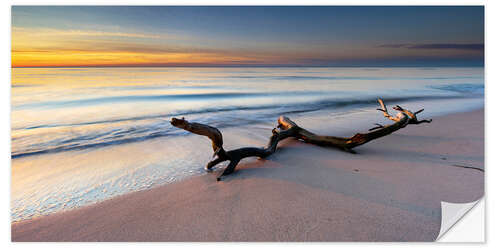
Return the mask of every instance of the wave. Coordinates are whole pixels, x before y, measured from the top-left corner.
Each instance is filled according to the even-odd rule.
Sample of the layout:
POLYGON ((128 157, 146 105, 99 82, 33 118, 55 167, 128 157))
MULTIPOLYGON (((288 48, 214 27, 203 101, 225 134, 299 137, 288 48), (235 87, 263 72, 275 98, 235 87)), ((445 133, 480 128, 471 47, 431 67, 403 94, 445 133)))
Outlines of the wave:
MULTIPOLYGON (((48 101, 15 105, 12 107, 14 110, 44 108, 62 108, 80 106, 86 106, 99 105, 111 103, 142 102, 152 102, 206 100, 239 99, 244 98, 273 97, 318 96, 326 95, 343 94, 338 91, 336 92, 306 91, 289 91, 285 92, 223 92, 203 93, 181 94, 147 95, 134 95, 112 96, 72 100, 48 101)), ((485 89, 483 84, 469 83, 463 84, 435 85, 428 85, 427 88, 448 91, 463 93, 478 93, 485 89)), ((280 76, 279 79, 323 79, 323 77, 310 76, 280 76)), ((214 87, 189 86, 185 86, 180 89, 197 89, 210 88, 214 89, 214 87)), ((157 86, 129 86, 132 88, 162 88, 157 86)), ((359 77, 354 78, 348 77, 333 77, 336 79, 362 79, 359 77)), ((235 76, 239 78, 247 78, 246 76, 235 76)), ((450 78, 431 78, 434 79, 452 79, 450 78)), ((331 77, 324 77, 324 79, 331 79, 331 77)), ((252 78, 255 76, 249 76, 248 78, 252 78)), ((367 79, 376 79, 374 78, 364 78, 367 79)))
POLYGON ((14 109, 45 108, 81 106, 86 106, 103 104, 108 103, 137 102, 173 101, 181 101, 204 100, 216 99, 219 100, 224 99, 245 98, 268 97, 279 97, 302 96, 321 95, 325 93, 317 91, 310 91, 306 92, 304 91, 296 92, 290 91, 288 92, 217 92, 213 93, 179 94, 151 95, 137 95, 115 96, 73 100, 53 101, 49 101, 24 104, 13 106, 14 109))
MULTIPOLYGON (((131 117, 126 117, 118 119, 92 121, 80 123, 54 124, 46 124, 22 128, 17 128, 12 130, 36 130, 27 136, 12 137, 12 151, 11 158, 16 158, 39 154, 50 153, 72 150, 79 150, 127 143, 141 141, 164 136, 170 136, 187 135, 185 131, 171 128, 168 118, 182 116, 189 116, 188 119, 210 124, 220 128, 273 121, 278 116, 284 114, 300 113, 346 107, 361 107, 375 104, 377 96, 366 96, 358 99, 325 99, 314 102, 274 105, 261 105, 233 106, 217 108, 207 108, 196 110, 184 110, 177 112, 131 117), (40 129, 44 129, 39 134, 35 131, 40 129), (45 141, 40 141, 40 138, 45 138, 45 141)), ((411 96, 395 97, 385 96, 384 100, 388 104, 414 100, 463 98, 465 95, 435 95, 433 96, 411 96)))
POLYGON ((484 84, 466 83, 462 84, 451 84, 447 85, 429 86, 431 88, 441 90, 456 92, 461 93, 479 93, 484 92, 484 84))

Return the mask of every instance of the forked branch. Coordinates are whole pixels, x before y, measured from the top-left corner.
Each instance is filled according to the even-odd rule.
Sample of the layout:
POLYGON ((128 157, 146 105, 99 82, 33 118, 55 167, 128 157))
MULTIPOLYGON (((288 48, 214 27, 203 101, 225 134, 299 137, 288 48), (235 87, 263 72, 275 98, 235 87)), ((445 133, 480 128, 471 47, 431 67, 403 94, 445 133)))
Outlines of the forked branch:
MULTIPOLYGON (((376 110, 382 111, 386 118, 394 121, 394 123, 386 126, 376 123, 376 127, 370 129, 368 133, 358 133, 351 137, 341 137, 317 135, 307 130, 297 126, 296 124, 286 117, 282 117, 278 120, 279 124, 282 128, 288 128, 296 126, 298 127, 295 137, 304 141, 305 142, 321 146, 334 147, 353 153, 355 153, 352 148, 362 145, 370 141, 390 134, 404 127, 408 124, 419 124, 423 122, 429 123, 433 120, 418 120, 414 113, 397 105, 392 109, 399 111, 396 116, 390 115, 385 104, 379 97, 378 101, 381 107, 376 110)), ((423 109, 416 112, 421 113, 423 109)))
POLYGON ((339 148, 348 152, 355 153, 352 148, 362 145, 370 141, 390 134, 404 127, 408 124, 430 123, 433 120, 418 120, 416 115, 424 110, 422 109, 414 113, 397 105, 393 109, 399 111, 396 116, 390 115, 383 101, 379 97, 378 101, 381 108, 377 109, 383 112, 384 116, 395 122, 392 124, 383 126, 383 125, 376 123, 376 127, 370 129, 368 133, 358 133, 349 138, 341 137, 317 135, 299 126, 287 117, 281 115, 278 120, 278 128, 272 129, 272 134, 266 147, 246 147, 228 151, 223 148, 223 142, 222 133, 216 128, 204 124, 187 122, 183 117, 182 119, 172 118, 171 123, 174 126, 183 129, 192 133, 208 137, 211 141, 215 159, 207 163, 205 169, 210 170, 216 165, 225 161, 229 161, 229 163, 223 172, 217 177, 217 181, 220 181, 222 176, 228 175, 232 173, 241 159, 248 157, 256 157, 265 158, 275 152, 279 141, 289 137, 294 137, 308 143, 322 146, 339 148))

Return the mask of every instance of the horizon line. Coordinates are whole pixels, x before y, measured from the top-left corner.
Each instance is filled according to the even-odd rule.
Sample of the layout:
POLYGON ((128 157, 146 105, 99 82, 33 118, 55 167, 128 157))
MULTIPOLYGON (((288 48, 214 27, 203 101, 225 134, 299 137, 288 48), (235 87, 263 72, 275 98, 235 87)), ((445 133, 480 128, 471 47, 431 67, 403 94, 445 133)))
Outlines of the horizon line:
POLYGON ((482 64, 474 64, 468 65, 464 64, 456 65, 449 65, 451 64, 441 65, 436 64, 430 65, 423 65, 419 64, 411 65, 93 65, 87 66, 88 65, 83 65, 53 66, 11 66, 10 69, 19 68, 285 68, 289 67, 302 68, 343 68, 366 67, 374 68, 397 67, 416 67, 420 68, 437 67, 485 67, 484 63, 482 64))

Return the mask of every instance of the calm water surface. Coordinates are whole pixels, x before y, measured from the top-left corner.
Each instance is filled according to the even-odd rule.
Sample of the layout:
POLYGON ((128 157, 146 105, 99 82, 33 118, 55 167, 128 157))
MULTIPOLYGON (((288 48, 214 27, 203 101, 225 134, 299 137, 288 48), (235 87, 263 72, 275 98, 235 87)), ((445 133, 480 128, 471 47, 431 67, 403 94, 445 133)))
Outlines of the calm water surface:
POLYGON ((11 114, 12 186, 12 220, 20 220, 65 209, 77 207, 120 194, 164 183, 194 174, 207 162, 206 149, 192 150, 201 142, 188 136, 186 132, 170 126, 169 119, 174 116, 205 123, 222 128, 273 122, 280 114, 296 114, 307 115, 318 111, 342 113, 349 118, 349 112, 373 106, 377 97, 382 97, 388 102, 431 100, 456 100, 453 104, 459 107, 465 99, 476 98, 482 100, 484 93, 484 68, 478 68, 13 68, 12 73, 11 114), (160 151, 159 147, 165 147, 165 140, 171 140, 168 144, 177 143, 177 149, 160 151))
POLYGON ((374 98, 381 96, 387 100, 447 97, 483 93, 483 68, 270 68, 14 68, 12 72, 12 157, 19 157, 27 155, 129 142, 180 133, 167 124, 171 116, 187 116, 219 126, 236 126, 242 123, 252 123, 274 118, 279 114, 320 110, 349 106, 356 106, 372 103, 374 98))

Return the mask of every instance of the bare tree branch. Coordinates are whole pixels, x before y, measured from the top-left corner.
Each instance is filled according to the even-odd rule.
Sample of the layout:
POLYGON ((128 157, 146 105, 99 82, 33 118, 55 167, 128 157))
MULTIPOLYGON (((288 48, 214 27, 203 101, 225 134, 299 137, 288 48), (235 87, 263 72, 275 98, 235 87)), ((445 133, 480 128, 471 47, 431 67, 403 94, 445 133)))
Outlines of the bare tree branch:
POLYGON ((393 109, 399 111, 397 115, 393 116, 389 114, 387 108, 382 99, 378 98, 380 106, 377 110, 382 111, 385 117, 393 121, 393 124, 383 126, 383 125, 376 123, 376 127, 370 129, 368 133, 358 133, 351 137, 341 137, 317 135, 299 126, 286 116, 280 116, 278 120, 278 128, 272 129, 272 134, 266 147, 247 147, 226 151, 223 147, 223 142, 222 133, 216 128, 204 124, 187 122, 183 117, 182 119, 172 118, 171 123, 174 126, 183 129, 192 133, 208 137, 211 141, 215 159, 207 163, 205 169, 210 170, 216 165, 225 161, 229 161, 229 163, 223 172, 217 177, 217 181, 220 181, 222 177, 231 174, 242 159, 248 157, 256 157, 265 158, 275 152, 279 141, 289 137, 293 137, 308 143, 322 146, 338 148, 351 153, 355 153, 352 148, 362 145, 370 141, 390 134, 410 124, 430 123, 433 120, 418 120, 415 114, 422 112, 422 109, 414 113, 397 105, 393 109))

